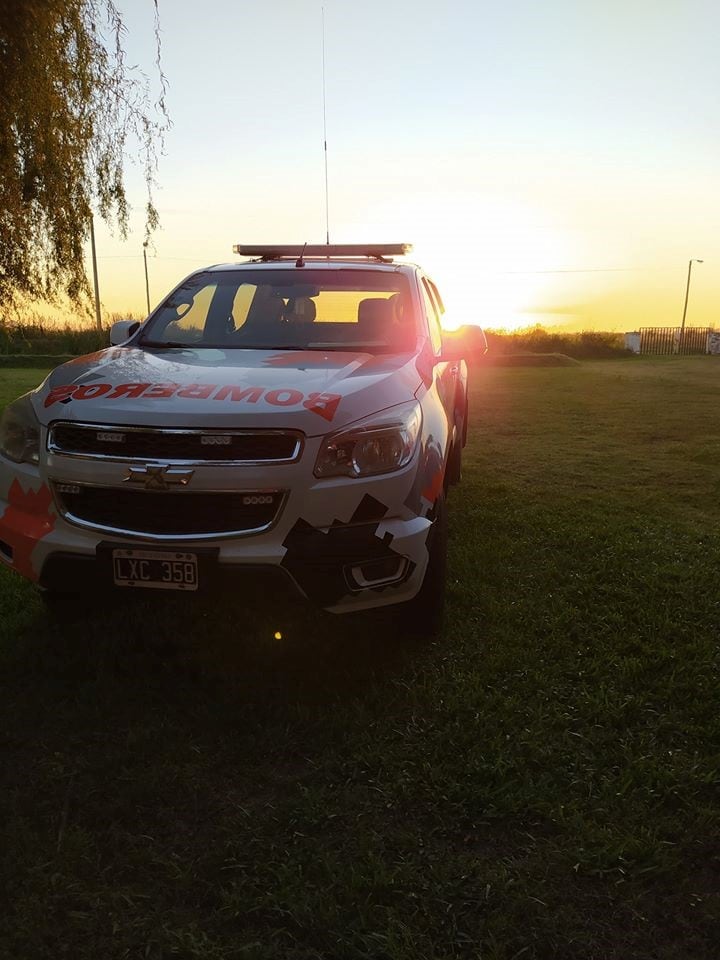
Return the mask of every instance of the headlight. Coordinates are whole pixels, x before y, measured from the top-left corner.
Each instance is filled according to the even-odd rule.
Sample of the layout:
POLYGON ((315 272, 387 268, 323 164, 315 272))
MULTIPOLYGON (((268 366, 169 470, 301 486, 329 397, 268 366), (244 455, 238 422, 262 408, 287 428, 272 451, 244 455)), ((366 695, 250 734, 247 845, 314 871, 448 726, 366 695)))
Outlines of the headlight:
POLYGON ((314 473, 316 477, 340 476, 363 477, 387 473, 405 466, 413 457, 421 430, 422 417, 419 403, 414 401, 391 408, 383 413, 358 422, 345 430, 324 439, 315 464, 314 473))
POLYGON ((40 427, 28 393, 6 407, 0 416, 0 454, 17 463, 27 462, 37 464, 39 460, 40 427))

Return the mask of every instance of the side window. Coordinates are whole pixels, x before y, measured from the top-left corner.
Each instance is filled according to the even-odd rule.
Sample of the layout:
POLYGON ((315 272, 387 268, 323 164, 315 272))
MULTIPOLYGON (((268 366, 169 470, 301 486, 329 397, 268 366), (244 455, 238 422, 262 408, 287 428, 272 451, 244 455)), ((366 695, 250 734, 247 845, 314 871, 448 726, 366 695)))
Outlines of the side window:
POLYGON ((234 330, 240 329, 246 322, 250 307, 257 288, 254 284, 245 283, 241 283, 238 288, 233 300, 231 314, 234 330))
POLYGON ((431 342, 435 353, 440 354, 442 347, 442 340, 439 313, 432 296, 430 292, 430 288, 427 281, 423 276, 421 286, 429 328, 431 342))
POLYGON ((158 327, 158 336, 162 330, 162 337, 167 339, 184 343, 192 343, 201 339, 207 322, 208 314, 216 289, 216 284, 208 284, 203 286, 195 292, 187 290, 181 290, 177 292, 172 301, 167 303, 163 310, 162 320, 158 327))
POLYGON ((434 300, 438 307, 440 318, 445 313, 445 309, 443 301, 435 284, 427 277, 426 281, 434 300))

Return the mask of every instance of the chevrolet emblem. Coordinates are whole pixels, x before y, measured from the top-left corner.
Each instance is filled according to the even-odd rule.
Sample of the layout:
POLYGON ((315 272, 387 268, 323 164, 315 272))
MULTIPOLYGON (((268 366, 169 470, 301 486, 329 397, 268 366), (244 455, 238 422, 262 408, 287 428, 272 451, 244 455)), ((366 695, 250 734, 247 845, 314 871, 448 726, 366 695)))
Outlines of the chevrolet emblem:
POLYGON ((137 467, 131 466, 123 482, 142 483, 147 490, 164 491, 169 489, 173 485, 186 486, 194 474, 194 470, 189 470, 177 468, 172 468, 168 465, 158 466, 147 465, 143 467, 137 467))

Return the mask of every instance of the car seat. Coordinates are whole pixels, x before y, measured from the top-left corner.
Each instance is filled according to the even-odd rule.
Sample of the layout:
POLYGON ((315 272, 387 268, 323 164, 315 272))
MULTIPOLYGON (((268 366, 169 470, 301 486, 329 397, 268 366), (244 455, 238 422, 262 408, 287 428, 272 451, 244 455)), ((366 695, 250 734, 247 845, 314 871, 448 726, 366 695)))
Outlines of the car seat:
POLYGON ((358 311, 358 327, 362 338, 371 341, 381 340, 387 343, 388 335, 393 323, 393 305, 388 298, 367 298, 359 302, 358 311))
POLYGON ((308 324, 314 322, 317 314, 316 303, 309 297, 297 297, 289 299, 283 313, 283 319, 288 323, 293 325, 300 324, 308 324))

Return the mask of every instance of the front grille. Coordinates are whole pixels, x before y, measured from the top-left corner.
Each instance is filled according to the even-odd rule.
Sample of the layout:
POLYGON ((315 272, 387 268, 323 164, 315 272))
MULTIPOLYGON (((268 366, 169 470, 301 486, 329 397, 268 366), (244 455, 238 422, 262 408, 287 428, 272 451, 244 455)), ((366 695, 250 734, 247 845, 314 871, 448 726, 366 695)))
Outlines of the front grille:
POLYGON ((55 484, 55 493, 59 509, 68 521, 97 530, 162 538, 182 538, 201 539, 216 536, 240 535, 259 532, 269 527, 278 515, 284 496, 280 491, 205 492, 132 490, 123 488, 64 484, 55 484))
POLYGON ((299 457, 302 445, 302 435, 296 431, 226 430, 219 429, 207 430, 132 427, 115 425, 56 423, 51 428, 47 445, 51 452, 77 457, 172 462, 207 463, 251 463, 292 462, 299 457))

